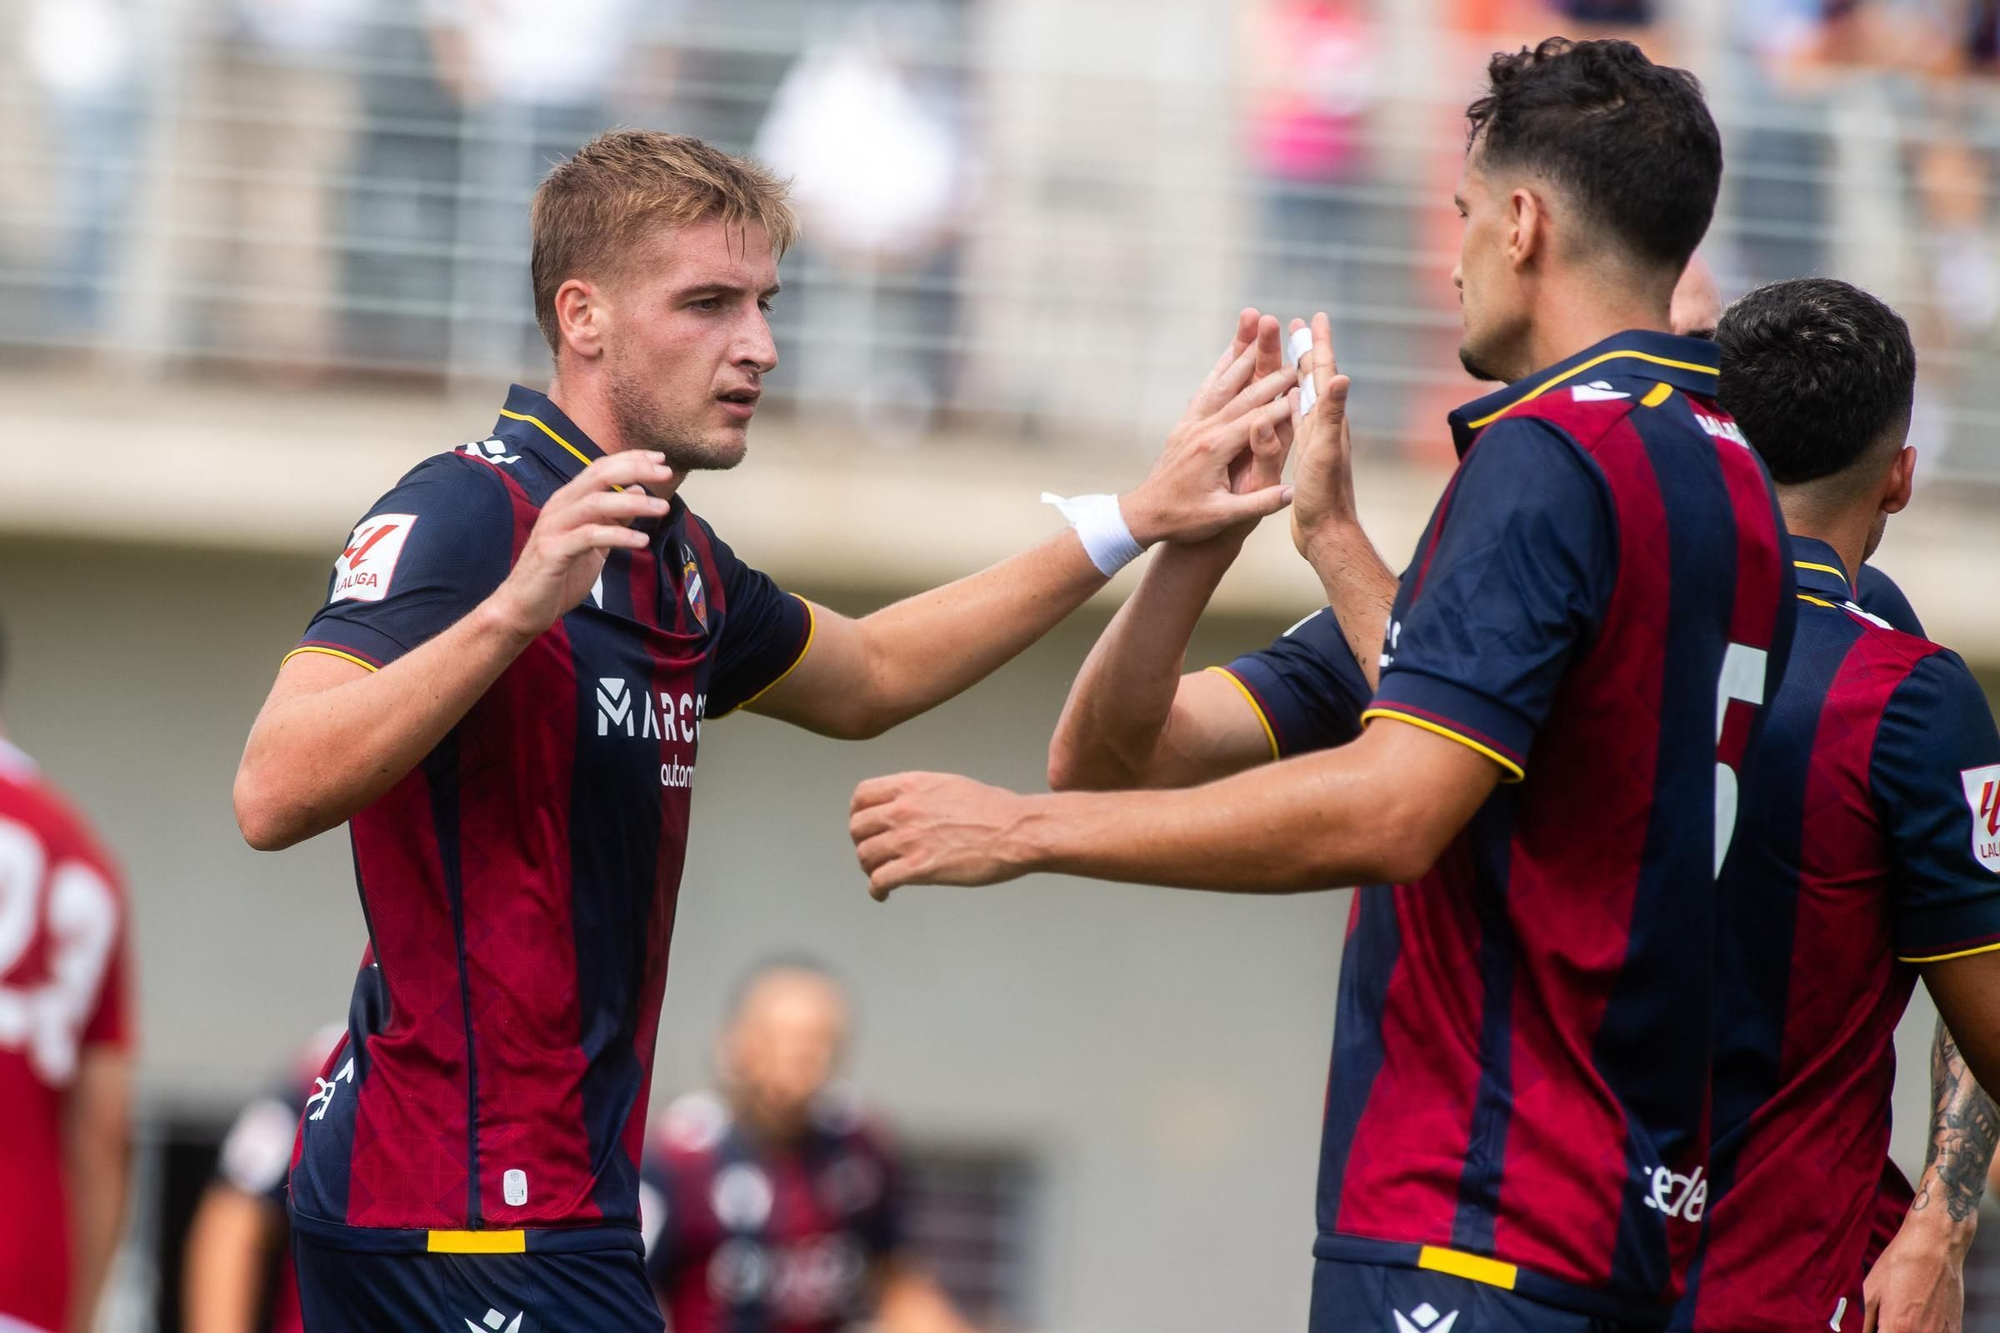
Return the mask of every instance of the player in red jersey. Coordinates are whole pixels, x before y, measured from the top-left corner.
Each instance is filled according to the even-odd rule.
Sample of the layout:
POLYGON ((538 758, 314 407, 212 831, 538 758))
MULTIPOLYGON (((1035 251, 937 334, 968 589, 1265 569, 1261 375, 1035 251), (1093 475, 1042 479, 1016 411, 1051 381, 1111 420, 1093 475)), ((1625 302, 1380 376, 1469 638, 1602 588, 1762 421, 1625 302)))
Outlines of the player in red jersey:
POLYGON ((183 1321, 187 1328, 205 1333, 303 1333, 304 1328, 289 1248, 286 1188, 292 1149, 303 1109, 316 1090, 317 1075, 343 1032, 337 1025, 316 1033, 300 1047, 284 1076, 239 1112, 218 1152, 216 1170, 191 1223, 184 1256, 183 1321))
MULTIPOLYGON (((1706 1154, 1715 878, 1735 829, 1737 775, 1777 682, 1794 618, 1790 572, 1769 480, 1717 403, 1714 346, 1666 333, 1671 293, 1708 224, 1722 173, 1719 137, 1692 77, 1654 65, 1630 43, 1557 41, 1493 60, 1460 184, 1465 364, 1511 384, 1452 415, 1461 461, 1400 584, 1380 563, 1353 518, 1342 406, 1324 319, 1314 321, 1316 410, 1301 421, 1296 533, 1378 690, 1355 740, 1182 792, 1011 794, 945 775, 898 775, 857 789, 851 831, 877 896, 914 883, 986 884, 1035 870, 1234 892, 1288 892, 1361 884, 1345 953, 1322 1157, 1312 1326, 1585 1330, 1663 1325, 1698 1242, 1706 1154)), ((1193 617, 1186 610, 1124 621, 1129 643, 1154 642, 1153 665, 1094 673, 1101 683, 1178 667, 1159 642, 1193 617)), ((1293 742, 1273 726, 1263 755, 1190 725, 1179 755, 1240 768, 1293 742)), ((1205 595, 1195 548, 1174 550, 1185 585, 1205 595)), ((1159 711, 1177 706, 1171 688, 1130 692, 1159 711)), ((1100 708, 1118 718, 1120 690, 1101 685, 1100 708)), ((1140 727, 1125 754, 1155 756, 1140 727)), ((1301 729, 1301 749, 1339 739, 1301 729)))
POLYGON ((642 1178, 642 1205, 651 1273, 673 1333, 835 1333, 864 1323, 885 1333, 968 1333, 946 1296, 906 1253, 900 1161, 890 1140, 847 1090, 834 1085, 848 1034, 847 998, 838 982, 821 967, 801 959, 764 964, 745 980, 718 1046, 720 1093, 689 1093, 669 1107, 650 1136, 642 1178))
POLYGON ((760 169, 681 136, 616 130, 557 167, 535 195, 533 271, 537 314, 555 361, 548 393, 515 386, 487 439, 419 463, 355 528, 302 643, 287 658, 248 740, 234 791, 238 822, 251 845, 275 850, 348 821, 369 939, 347 1027, 301 1123, 290 1194, 295 1257, 309 1328, 657 1329, 659 1316, 639 1258, 638 1177, 649 1079, 704 722, 744 707, 833 737, 870 737, 957 694, 1018 653, 1100 588, 1119 562, 1159 539, 1196 539, 1284 504, 1280 486, 1236 494, 1231 467, 1284 418, 1294 371, 1252 378, 1248 353, 1217 369, 1147 479, 1127 496, 1072 500, 1078 526, 984 572, 855 620, 806 604, 740 558, 678 493, 689 472, 735 466, 776 352, 765 316, 794 224, 780 185, 760 169))
POLYGON ((128 1017, 127 914, 123 879, 83 818, 0 729, 0 1333, 71 1333, 91 1327, 122 1224, 127 1184, 131 1034, 128 1017))

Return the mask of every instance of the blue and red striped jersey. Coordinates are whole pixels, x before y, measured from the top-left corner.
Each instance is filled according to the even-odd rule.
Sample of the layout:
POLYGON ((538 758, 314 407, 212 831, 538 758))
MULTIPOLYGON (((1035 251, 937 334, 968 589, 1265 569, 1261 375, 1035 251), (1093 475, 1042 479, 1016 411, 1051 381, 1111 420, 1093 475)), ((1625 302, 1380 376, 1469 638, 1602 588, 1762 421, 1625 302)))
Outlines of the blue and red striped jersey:
POLYGON ((1474 748, 1504 769, 1505 781, 1419 882, 1356 891, 1342 969, 1319 1187, 1319 1258, 1439 1269, 1579 1311, 1658 1325, 1674 1301, 1698 1241, 1708 1155, 1709 1025, 1717 870, 1735 825, 1737 778, 1781 671, 1795 613, 1782 525, 1763 466, 1715 401, 1714 347, 1701 341, 1632 331, 1461 409, 1452 419, 1461 458, 1403 579, 1384 642, 1379 689, 1363 720, 1419 726, 1474 748))
MULTIPOLYGON (((811 609, 741 561, 677 496, 646 550, 612 552, 591 594, 522 652, 443 741, 392 789, 350 820, 354 867, 370 935, 343 1042, 332 1053, 302 1124, 291 1179, 294 1226, 338 1244, 439 1249, 638 1247, 638 1179, 648 1085, 689 825, 690 794, 703 718, 726 714, 775 682, 801 658, 811 635, 811 609)), ((377 670, 417 647, 476 607, 508 574, 548 497, 601 452, 546 396, 515 386, 490 438, 420 463, 356 527, 298 652, 328 652, 377 670)))
POLYGON ((1709 1237, 1675 1326, 1749 1333, 1861 1327, 1863 1275, 1883 1193, 1903 1184, 1884 1177, 1895 1067, 1893 1034, 1915 984, 1915 963, 2000 948, 2000 736, 1978 684, 1954 653, 1893 628, 1856 605, 1840 559, 1825 542, 1793 539, 1801 610, 1791 660, 1745 782, 1740 843, 1725 870, 1716 1052, 1714 1190, 1709 1237))
POLYGON ((761 1139, 736 1123, 722 1098, 698 1092, 679 1099, 668 1109, 648 1146, 642 1180, 648 1270, 674 1333, 836 1333, 862 1324, 869 1315, 883 1261, 893 1257, 904 1243, 900 1162, 887 1137, 844 1092, 822 1096, 802 1137, 786 1144, 761 1139))

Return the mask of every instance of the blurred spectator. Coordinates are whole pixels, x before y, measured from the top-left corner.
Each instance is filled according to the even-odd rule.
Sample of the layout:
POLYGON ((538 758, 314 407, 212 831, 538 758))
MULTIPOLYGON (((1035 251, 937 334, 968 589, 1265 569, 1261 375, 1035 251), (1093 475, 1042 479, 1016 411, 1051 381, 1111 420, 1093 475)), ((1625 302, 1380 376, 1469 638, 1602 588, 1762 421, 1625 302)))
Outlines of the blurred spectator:
POLYGON ((138 54, 140 0, 31 0, 23 36, 26 69, 43 96, 53 129, 51 152, 58 219, 47 328, 56 342, 91 341, 100 335, 104 298, 122 256, 116 243, 125 226, 131 200, 140 123, 138 54))
POLYGON ((1342 349, 1358 346, 1356 309, 1368 300, 1369 260, 1349 257, 1355 251, 1386 242, 1375 223, 1382 210, 1360 190, 1370 179, 1367 116, 1380 97, 1375 76, 1385 56, 1362 4, 1354 0, 1277 0, 1262 11, 1254 37, 1255 67, 1265 76, 1249 127, 1262 185, 1263 242, 1256 286, 1266 308, 1301 313, 1325 308, 1334 322, 1335 346, 1342 349))
MULTIPOLYGON (((0 731, 0 1183, 0 1327, 15 1333, 78 1333, 91 1327, 123 1224, 130 1131, 130 1064, 125 893, 120 877, 84 819, 0 731)), ((0 686, 4 686, 4 644, 0 644, 0 686)))
POLYGON ((461 108, 450 328, 450 368, 456 373, 486 377, 515 375, 545 357, 533 321, 529 272, 528 200, 548 168, 606 126, 608 98, 629 46, 634 0, 424 0, 438 76, 461 108))
POLYGON ((870 1318, 880 1333, 968 1333, 943 1292, 905 1254, 899 1158, 844 1091, 831 1085, 847 1046, 848 1004, 839 982, 815 963, 789 959, 759 967, 744 981, 717 1048, 721 1094, 699 1093, 680 1098, 664 1113, 646 1150, 641 1196, 648 1264, 672 1333, 719 1333, 750 1328, 769 1333, 838 1333, 870 1318))
POLYGON ((185 1251, 184 1326, 197 1333, 303 1333, 304 1327, 290 1254, 286 1194, 291 1156, 306 1103, 315 1090, 318 1072, 343 1032, 339 1026, 328 1026, 303 1043, 283 1077, 239 1113, 221 1147, 215 1171, 192 1222, 185 1251))
POLYGON ((752 154, 792 182, 792 198, 803 226, 800 252, 792 271, 802 277, 782 298, 797 332, 785 341, 787 367, 799 397, 811 402, 845 402, 870 434, 889 442, 905 442, 923 431, 948 387, 952 358, 945 344, 956 322, 952 281, 957 265, 957 227, 966 204, 967 174, 956 87, 927 72, 921 56, 942 36, 944 17, 933 3, 907 1, 862 9, 836 41, 806 51, 784 76, 757 137, 752 154))
POLYGON ((225 355, 273 361, 299 372, 324 367, 332 350, 338 255, 336 184, 351 160, 358 108, 352 62, 359 49, 367 0, 228 0, 222 33, 202 85, 210 134, 209 160, 202 169, 205 206, 191 221, 206 243, 205 286, 221 295, 201 305, 202 342, 225 355))

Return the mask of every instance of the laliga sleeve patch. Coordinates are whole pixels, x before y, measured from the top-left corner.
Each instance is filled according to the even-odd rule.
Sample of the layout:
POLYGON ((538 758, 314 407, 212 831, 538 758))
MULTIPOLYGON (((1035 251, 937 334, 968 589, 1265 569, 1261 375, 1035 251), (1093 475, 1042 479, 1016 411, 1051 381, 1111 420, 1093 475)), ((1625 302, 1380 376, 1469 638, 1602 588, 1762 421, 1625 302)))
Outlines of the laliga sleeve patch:
POLYGON ((1961 775, 1964 793, 1972 815, 1972 848, 1975 858, 1988 870, 2000 875, 2000 764, 1962 770, 1961 775))
POLYGON ((396 565, 418 517, 412 514, 379 514, 364 520, 354 531, 346 547, 336 561, 331 602, 346 600, 379 601, 388 595, 396 565))

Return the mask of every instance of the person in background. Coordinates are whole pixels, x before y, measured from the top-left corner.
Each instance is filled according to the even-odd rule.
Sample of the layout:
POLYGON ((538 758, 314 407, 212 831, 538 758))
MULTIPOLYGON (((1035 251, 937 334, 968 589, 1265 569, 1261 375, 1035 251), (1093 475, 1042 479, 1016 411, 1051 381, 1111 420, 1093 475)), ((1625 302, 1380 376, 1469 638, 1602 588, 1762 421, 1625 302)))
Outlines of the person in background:
MULTIPOLYGON (((126 1200, 130 1121, 126 896, 121 876, 87 822, 0 728, 0 1333, 79 1333, 92 1327, 121 1229, 126 1200)), ((5 688, 5 643, 0 639, 0 688, 5 688)))
POLYGON ((303 1333, 304 1327, 289 1250, 286 1187, 291 1153, 304 1107, 316 1090, 318 1070, 343 1031, 338 1025, 322 1028, 300 1047, 287 1071, 266 1093, 244 1107, 232 1125, 218 1155, 215 1173, 191 1222, 184 1259, 183 1317, 186 1327, 199 1333, 303 1333))
POLYGON ((843 987, 827 969, 809 960, 787 959, 759 965, 742 983, 717 1046, 719 1090, 685 1095, 668 1108, 651 1134, 642 1171, 641 1205, 648 1266, 672 1333, 833 1333, 869 1320, 883 1333, 964 1333, 968 1328, 939 1286, 913 1263, 904 1242, 899 1163, 892 1146, 835 1080, 847 1048, 849 1005, 843 987))

